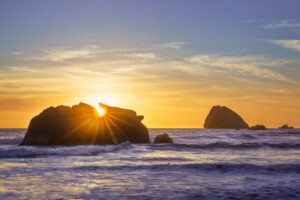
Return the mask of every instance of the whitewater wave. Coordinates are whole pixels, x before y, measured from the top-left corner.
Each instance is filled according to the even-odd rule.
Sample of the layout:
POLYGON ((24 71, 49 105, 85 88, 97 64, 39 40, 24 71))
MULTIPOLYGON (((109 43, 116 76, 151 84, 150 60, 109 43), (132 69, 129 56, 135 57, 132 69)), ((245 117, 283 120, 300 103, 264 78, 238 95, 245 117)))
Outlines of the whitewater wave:
POLYGON ((85 170, 89 171, 100 170, 162 170, 166 170, 168 171, 173 170, 192 169, 206 171, 234 172, 269 172, 292 173, 300 173, 300 164, 288 164, 266 165, 257 165, 245 163, 236 164, 228 163, 202 163, 200 164, 165 164, 143 165, 133 165, 111 166, 83 166, 71 168, 74 170, 85 170))
MULTIPOLYGON (((250 143, 234 144, 223 142, 219 142, 207 144, 181 144, 177 143, 171 144, 150 144, 146 145, 140 144, 132 144, 128 142, 118 145, 89 145, 65 147, 48 147, 34 146, 36 147, 28 146, 15 146, 8 149, 0 149, 0 158, 25 158, 30 157, 53 156, 59 155, 62 156, 94 156, 100 153, 112 152, 124 150, 129 149, 133 151, 145 151, 145 148, 149 150, 149 148, 153 150, 166 150, 183 151, 191 149, 206 149, 210 150, 223 148, 226 149, 249 149, 269 147, 269 148, 292 149, 296 149, 300 148, 300 144, 282 143, 275 144, 267 143, 250 143)), ((18 143, 19 139, 11 140, 11 142, 18 143)), ((3 143, 8 141, 2 140, 3 143)))
POLYGON ((76 146, 68 147, 27 147, 21 146, 23 147, 17 147, 10 149, 8 149, 0 150, 0 158, 25 158, 32 157, 53 156, 58 156, 56 155, 63 156, 95 156, 99 154, 100 153, 113 152, 122 150, 131 149, 132 148, 132 144, 127 142, 119 145, 105 145, 101 146, 91 145, 76 146))

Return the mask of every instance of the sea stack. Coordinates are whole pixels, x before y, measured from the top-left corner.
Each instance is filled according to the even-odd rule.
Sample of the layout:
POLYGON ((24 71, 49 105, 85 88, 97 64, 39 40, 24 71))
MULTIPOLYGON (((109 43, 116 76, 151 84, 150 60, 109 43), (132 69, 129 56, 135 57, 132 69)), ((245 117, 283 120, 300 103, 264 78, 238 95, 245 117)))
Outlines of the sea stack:
POLYGON ((217 105, 212 107, 208 115, 205 120, 204 127, 204 128, 209 129, 245 129, 249 127, 247 123, 245 123, 243 119, 236 113, 230 109, 225 106, 221 106, 217 105))
POLYGON ((150 141, 148 131, 146 127, 142 123, 143 116, 138 116, 135 111, 116 107, 112 107, 104 104, 99 104, 101 108, 105 110, 105 115, 100 116, 95 108, 85 103, 81 103, 72 107, 64 106, 50 107, 46 109, 41 113, 33 118, 30 123, 24 139, 20 145, 95 145, 118 144, 128 141, 134 143, 149 143, 150 141))

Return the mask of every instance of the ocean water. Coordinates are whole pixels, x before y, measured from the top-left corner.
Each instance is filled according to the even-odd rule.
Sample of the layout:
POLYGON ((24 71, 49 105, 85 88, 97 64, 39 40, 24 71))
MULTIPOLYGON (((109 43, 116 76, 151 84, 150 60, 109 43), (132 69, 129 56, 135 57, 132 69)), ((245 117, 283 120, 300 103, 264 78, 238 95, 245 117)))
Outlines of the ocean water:
POLYGON ((216 130, 194 129, 150 129, 151 142, 157 134, 168 133, 173 139, 175 144, 138 144, 124 143, 120 145, 59 147, 18 147, 26 131, 25 129, 0 129, 0 199, 138 199, 273 199, 300 199, 300 129, 256 131, 244 130, 216 130))

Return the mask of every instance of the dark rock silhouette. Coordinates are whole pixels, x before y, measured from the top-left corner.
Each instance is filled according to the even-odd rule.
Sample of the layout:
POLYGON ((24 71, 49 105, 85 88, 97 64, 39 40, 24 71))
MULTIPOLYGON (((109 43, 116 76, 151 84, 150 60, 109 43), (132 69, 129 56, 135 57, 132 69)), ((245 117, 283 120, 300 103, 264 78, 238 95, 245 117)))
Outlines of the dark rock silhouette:
POLYGON ((221 106, 217 105, 219 106, 213 106, 205 120, 204 128, 211 129, 239 129, 248 128, 248 124, 244 122, 244 120, 236 113, 230 109, 225 106, 221 106))
POLYGON ((251 127, 248 129, 255 130, 267 130, 267 128, 263 125, 256 125, 251 127))
POLYGON ((286 124, 283 125, 277 129, 293 129, 295 127, 289 126, 286 124))
POLYGON ((33 118, 31 121, 25 136, 21 144, 19 145, 80 145, 93 144, 97 145, 118 144, 128 141, 135 143, 149 143, 150 141, 147 128, 141 123, 143 116, 137 116, 136 112, 131 110, 113 107, 103 104, 99 104, 105 111, 105 116, 100 117, 95 108, 85 103, 81 103, 70 107, 66 106, 50 107, 46 109, 41 113, 33 118))
POLYGON ((172 137, 171 139, 168 134, 162 134, 157 136, 156 136, 154 140, 154 143, 173 143, 172 137))

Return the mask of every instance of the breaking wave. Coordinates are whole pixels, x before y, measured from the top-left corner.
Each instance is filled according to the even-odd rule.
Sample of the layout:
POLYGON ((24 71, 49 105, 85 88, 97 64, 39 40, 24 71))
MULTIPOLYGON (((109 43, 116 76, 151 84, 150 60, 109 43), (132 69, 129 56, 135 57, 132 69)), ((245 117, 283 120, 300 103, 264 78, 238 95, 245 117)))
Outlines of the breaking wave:
POLYGON ((10 149, 8 149, 0 150, 0 158, 25 158, 32 157, 53 156, 57 156, 55 155, 64 156, 94 156, 99 154, 100 153, 113 152, 121 150, 128 149, 132 148, 132 144, 127 142, 119 145, 105 145, 101 146, 91 145, 80 146, 64 147, 27 147, 21 146, 23 147, 17 147, 10 149))
MULTIPOLYGON (((150 144, 146 145, 140 144, 132 144, 128 142, 118 145, 86 145, 80 146, 48 147, 34 146, 36 147, 28 146, 20 146, 13 147, 9 149, 0 149, 0 158, 23 158, 30 157, 53 156, 59 155, 62 156, 93 156, 97 155, 101 153, 112 152, 129 149, 136 151, 139 151, 139 147, 149 148, 155 150, 167 150, 182 151, 192 149, 218 149, 222 148, 229 149, 245 149, 262 148, 266 147, 270 148, 291 149, 296 149, 300 148, 300 144, 282 143, 275 144, 269 143, 250 143, 234 144, 223 142, 219 142, 207 144, 180 144, 176 143, 172 144, 150 144)), ((3 142, 12 144, 19 143, 18 139, 8 141, 0 140, 0 145, 2 141, 3 142)))

